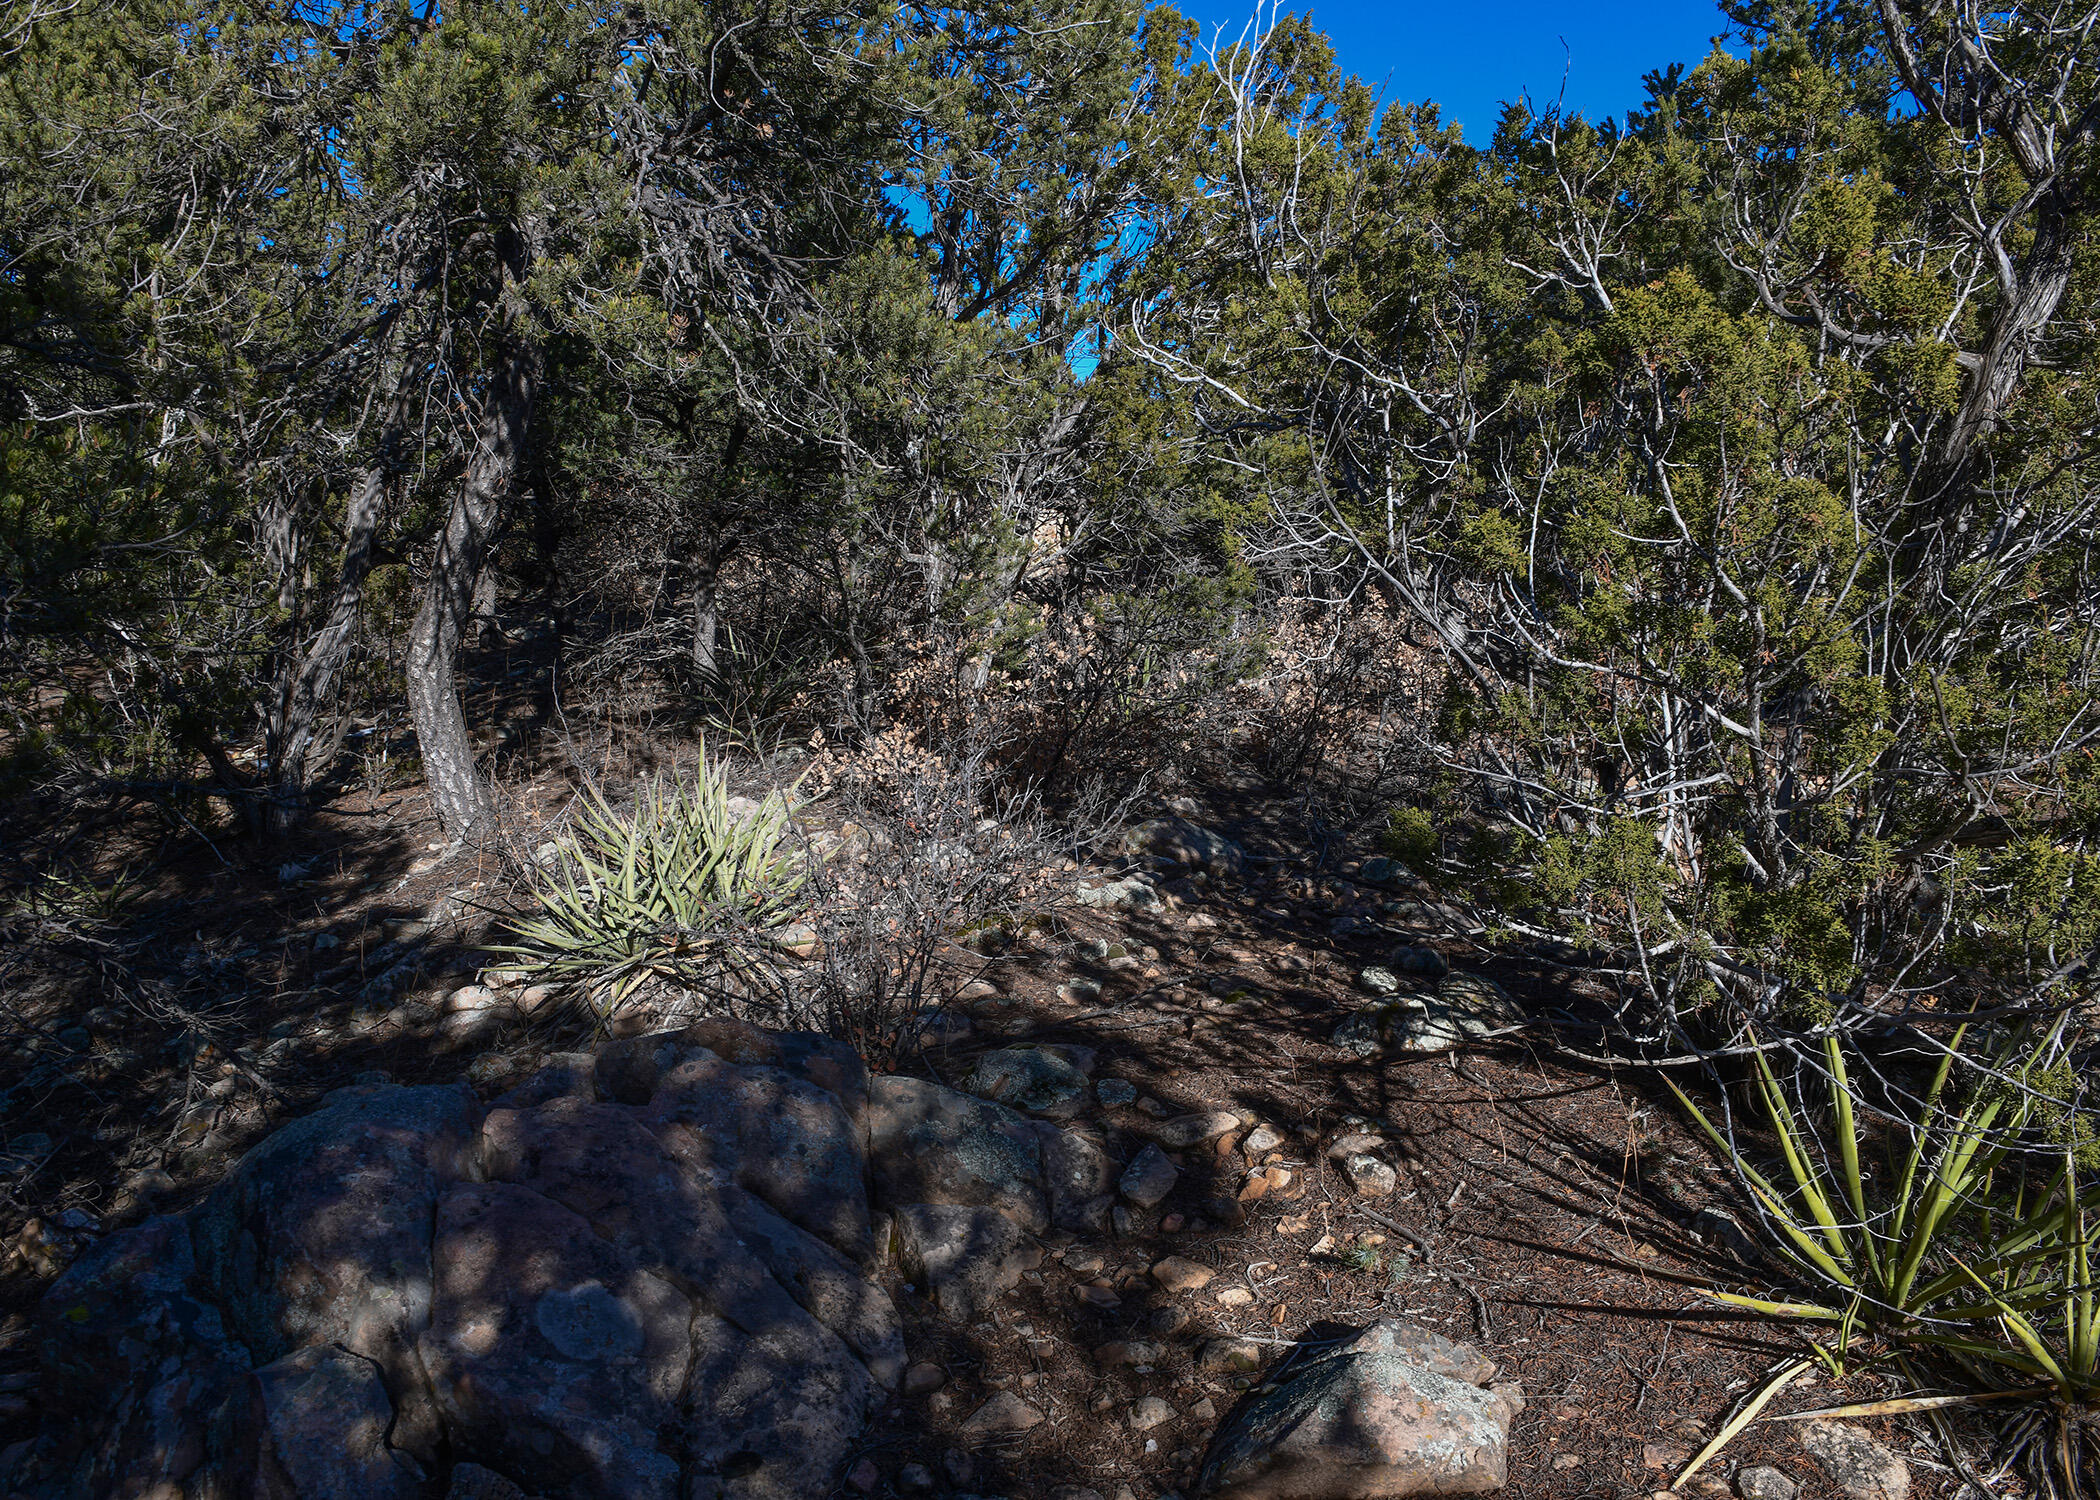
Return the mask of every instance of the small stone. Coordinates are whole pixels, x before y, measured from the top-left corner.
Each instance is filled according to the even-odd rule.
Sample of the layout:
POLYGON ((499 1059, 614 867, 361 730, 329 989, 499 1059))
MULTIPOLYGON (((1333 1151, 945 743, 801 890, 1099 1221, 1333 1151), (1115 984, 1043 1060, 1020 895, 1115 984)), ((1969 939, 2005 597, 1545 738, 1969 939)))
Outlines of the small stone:
POLYGON ((1148 1144, 1133 1160, 1120 1179, 1119 1187, 1124 1197, 1143 1208, 1154 1207, 1171 1192, 1180 1172, 1156 1145, 1148 1144))
POLYGON ((1040 1424, 1045 1419, 1039 1410, 1011 1392, 1000 1392, 985 1402, 961 1424, 960 1431, 969 1435, 983 1437, 1001 1436, 1025 1432, 1040 1424))
POLYGON ((1360 1130, 1350 1130, 1337 1137, 1330 1145, 1327 1153, 1331 1158, 1338 1159, 1354 1154, 1376 1151, 1384 1145, 1383 1138, 1376 1134, 1360 1130))
POLYGON ((1745 1500, 1795 1500, 1799 1490, 1798 1484, 1782 1471, 1769 1465, 1752 1465, 1739 1470, 1735 1478, 1737 1493, 1745 1500))
POLYGON ((947 1376, 944 1370, 936 1364, 921 1361, 913 1364, 905 1372, 902 1383, 903 1393, 909 1397, 925 1396, 939 1389, 946 1383, 947 1376))
POLYGON ((124 1189, 131 1193, 143 1203, 149 1203, 175 1191, 177 1185, 174 1178, 166 1171, 158 1168, 145 1168, 131 1174, 124 1181, 124 1189))
POLYGON ((1260 1347, 1249 1340, 1229 1338, 1216 1338, 1205 1344, 1199 1357, 1199 1364, 1202 1369, 1216 1373, 1243 1373, 1255 1371, 1260 1365, 1260 1347))
POLYGON ((1579 1455, 1572 1453, 1562 1453, 1554 1457, 1551 1462, 1551 1468, 1557 1471, 1567 1471, 1580 1466, 1584 1460, 1579 1455))
POLYGON ((1095 1361, 1104 1368, 1157 1364, 1165 1355, 1162 1345, 1146 1340, 1118 1340, 1101 1346, 1095 1350, 1095 1361))
POLYGON ((1249 1133, 1242 1146, 1249 1156, 1257 1156, 1280 1148, 1286 1143, 1286 1136, 1269 1124, 1261 1124, 1249 1133))
POLYGON ((1088 1305, 1100 1308, 1112 1308, 1120 1305, 1120 1298, 1112 1288, 1087 1284, 1075 1289, 1077 1298, 1088 1305))
POLYGON ((1215 1420, 1217 1415, 1216 1406, 1207 1396, 1192 1404, 1185 1414, 1191 1420, 1208 1423, 1215 1420))
POLYGON ((1098 1100, 1105 1107, 1121 1107, 1132 1103, 1137 1095, 1137 1088, 1125 1080, 1113 1078, 1099 1080, 1095 1085, 1095 1093, 1098 1100))
POLYGON ((1098 981, 1085 978, 1072 978, 1058 988, 1058 997, 1068 1003, 1085 1004, 1099 1001, 1103 992, 1103 985, 1098 981))
POLYGON ((1153 1333, 1162 1337, 1170 1337, 1180 1332, 1191 1320, 1191 1315, 1185 1307, 1170 1303, 1154 1309, 1147 1321, 1147 1327, 1153 1333))
POLYGON ((871 1494, 881 1485, 882 1477, 880 1469, 872 1458, 863 1458, 853 1466, 846 1476, 846 1485, 859 1494, 871 1494))
POLYGON ((1215 1275, 1214 1269, 1181 1256, 1169 1256, 1153 1266, 1151 1274, 1166 1291, 1176 1294, 1201 1290, 1211 1282, 1215 1275))
POLYGON ((929 1492, 936 1487, 935 1477, 925 1465, 915 1462, 904 1465, 899 1471, 896 1482, 900 1491, 909 1494, 919 1494, 929 1492))
POLYGON ((1908 1500, 1911 1476, 1906 1462, 1855 1426, 1828 1420, 1802 1422, 1797 1441, 1851 1500, 1908 1500))
POLYGON ((1674 1472, 1690 1460, 1693 1451, 1683 1444, 1670 1441, 1650 1441, 1643 1444, 1642 1456, 1644 1467, 1674 1472))
POLYGON ((1217 1302, 1223 1306, 1236 1308, 1250 1305, 1254 1300, 1252 1292, 1248 1288, 1235 1286, 1221 1290, 1216 1296, 1217 1302))
POLYGON ((1067 1269, 1077 1274, 1090 1276, 1099 1272, 1105 1263, 1104 1259, 1100 1254, 1090 1250, 1080 1250, 1067 1253, 1063 1258, 1063 1263, 1067 1269))
POLYGON ((1364 967, 1357 976, 1357 988, 1374 995, 1389 996, 1398 993, 1402 987, 1400 977, 1388 968, 1376 965, 1364 967))
POLYGON ((1130 1425, 1134 1430, 1142 1432, 1154 1429, 1173 1419, 1175 1414, 1172 1407, 1160 1397, 1148 1396, 1140 1400, 1132 1407, 1129 1418, 1130 1425))
POLYGON ((447 1014, 459 1014, 479 1012, 491 1009, 501 1003, 500 996, 491 988, 482 984, 468 984, 453 991, 445 998, 442 1008, 447 1014))
POLYGON ((1178 1116, 1164 1122, 1152 1132, 1157 1142, 1171 1149, 1189 1148, 1216 1139, 1233 1131, 1238 1125, 1237 1117, 1228 1110, 1178 1116))
POLYGON ((1255 1202, 1273 1196, 1289 1199, 1302 1198, 1303 1190, 1292 1169, 1279 1165, 1272 1165, 1249 1174, 1238 1196, 1241 1203, 1255 1202))
POLYGON ((1364 1154, 1352 1154, 1342 1159, 1341 1169, 1357 1193, 1369 1197, 1382 1197, 1391 1195, 1397 1187, 1397 1175, 1393 1167, 1375 1157, 1364 1154))

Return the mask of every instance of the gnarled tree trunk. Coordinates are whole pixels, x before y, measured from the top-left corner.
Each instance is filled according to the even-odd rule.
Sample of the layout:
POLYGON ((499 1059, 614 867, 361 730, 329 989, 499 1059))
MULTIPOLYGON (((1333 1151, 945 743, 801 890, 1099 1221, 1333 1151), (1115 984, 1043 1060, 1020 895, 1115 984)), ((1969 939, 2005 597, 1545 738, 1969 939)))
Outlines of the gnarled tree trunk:
POLYGON ((476 446, 437 543, 407 646, 405 669, 408 702, 426 778, 440 822, 449 838, 467 839, 483 831, 494 813, 488 787, 478 772, 455 671, 462 633, 473 612, 473 593, 515 479, 529 433, 537 387, 537 352, 515 336, 505 341, 486 396, 476 446))
POLYGON ((270 776, 268 823, 273 835, 288 832, 305 813, 308 787, 332 760, 341 737, 320 732, 322 712, 347 661, 367 579, 377 559, 377 541, 384 510, 386 472, 383 459, 360 472, 345 515, 345 537, 336 590, 327 615, 306 646, 297 667, 283 685, 267 729, 270 776))

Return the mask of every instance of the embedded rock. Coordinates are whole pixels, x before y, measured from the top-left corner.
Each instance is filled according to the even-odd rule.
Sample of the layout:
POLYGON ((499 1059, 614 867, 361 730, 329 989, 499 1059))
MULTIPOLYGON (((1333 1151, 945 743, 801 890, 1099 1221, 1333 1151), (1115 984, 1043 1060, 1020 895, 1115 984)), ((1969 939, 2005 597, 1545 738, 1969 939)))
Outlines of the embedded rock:
POLYGON ((1142 877, 1135 875, 1097 885, 1082 884, 1075 887, 1074 897, 1080 905, 1092 908, 1144 912, 1158 910, 1163 904, 1162 898, 1150 882, 1142 877))
POLYGON ((1170 1149, 1181 1149, 1207 1143, 1230 1133, 1239 1127, 1239 1118, 1230 1111, 1212 1111, 1173 1117, 1158 1124, 1150 1132, 1158 1143, 1170 1149))
POLYGON ((1763 1465, 1752 1465, 1739 1470, 1735 1477, 1735 1489, 1742 1500, 1795 1500, 1799 1492, 1799 1485, 1782 1471, 1774 1467, 1763 1465))
POLYGON ((429 1392, 414 1355, 415 1338, 430 1316, 433 1208, 443 1184, 471 1174, 481 1110, 465 1088, 386 1088, 339 1090, 332 1105, 280 1129, 256 1147, 188 1219, 204 1295, 224 1311, 228 1331, 260 1364, 315 1343, 334 1343, 377 1364, 397 1410, 396 1445, 426 1460, 435 1456, 437 1430, 429 1392))
MULTIPOLYGON (((51 1287, 41 1310, 43 1427, 10 1481, 29 1500, 108 1494, 258 1495, 266 1500, 411 1499, 450 1479, 453 1494, 781 1500, 829 1491, 905 1360, 897 1311, 865 1271, 873 1250, 867 1187, 869 1084, 857 1056, 825 1039, 715 1023, 558 1058, 485 1110, 465 1088, 350 1087, 264 1141, 196 1209, 102 1239, 51 1287)), ((1039 1163, 1038 1123, 1018 1122, 1021 1155, 1039 1163)))
POLYGON ((991 1051, 980 1058, 966 1085, 970 1093, 1045 1118, 1067 1118, 1078 1113, 1087 1101, 1089 1086, 1087 1075, 1068 1058, 1049 1048, 1016 1047, 991 1051))
POLYGON ((1828 1419, 1801 1423, 1798 1440, 1803 1450, 1821 1467, 1837 1488, 1852 1500, 1908 1500, 1911 1480, 1907 1462, 1857 1427, 1828 1419))
POLYGON ((1224 1421, 1211 1441, 1198 1480, 1200 1491, 1234 1500, 1384 1500, 1388 1497, 1471 1494, 1499 1489, 1506 1480, 1510 1421, 1523 1402, 1513 1386, 1488 1388, 1496 1367, 1474 1349, 1405 1323, 1387 1319, 1349 1338, 1347 1329, 1317 1326, 1224 1421))
POLYGON ((1038 1232, 1047 1227, 1041 1146, 1036 1125, 1004 1107, 923 1080, 902 1076, 881 1076, 872 1082, 869 1110, 869 1145, 875 1190, 885 1205, 934 1204, 987 1207, 999 1210, 1024 1228, 1038 1232))
POLYGON ((1038 1126, 1049 1219, 1053 1229, 1075 1232, 1099 1231, 1105 1223, 1114 1200, 1116 1173, 1113 1161, 1096 1141, 1076 1130, 1038 1126))
POLYGON ((896 1218, 906 1270, 931 1293, 945 1316, 962 1323, 980 1320, 1000 1294, 1017 1286, 1033 1258, 1020 1227, 996 1209, 978 1206, 919 1204, 898 1208, 896 1218))
POLYGON ((1353 1056, 1370 1057, 1384 1051, 1424 1054, 1450 1051, 1470 1041, 1527 1024, 1525 1012, 1499 985, 1481 976, 1455 972, 1442 980, 1433 995, 1402 995, 1357 1012, 1346 1018, 1333 1035, 1334 1045, 1353 1056))
POLYGON ((264 1451, 258 1455, 258 1468, 276 1484, 268 1492, 312 1500, 415 1500, 421 1492, 423 1474, 415 1462, 386 1441, 394 1415, 376 1364, 333 1345, 312 1345, 255 1371, 254 1384, 259 1400, 264 1451))
POLYGON ((1247 860, 1243 847, 1223 835, 1179 817, 1144 822, 1124 836, 1125 853, 1162 859, 1192 870, 1203 870, 1212 874, 1236 879, 1245 875, 1247 860))
POLYGON ((1171 1192, 1179 1176, 1179 1170, 1156 1145, 1147 1144, 1133 1160, 1120 1178, 1119 1187, 1123 1197, 1145 1209, 1155 1206, 1171 1192))
POLYGON ((692 1303, 668 1281, 639 1268, 594 1232, 590 1222, 522 1186, 462 1184, 439 1205, 433 1314, 418 1346, 455 1448, 500 1473, 579 1496, 675 1499, 681 1466, 658 1446, 678 1418, 677 1400, 692 1362, 692 1303))

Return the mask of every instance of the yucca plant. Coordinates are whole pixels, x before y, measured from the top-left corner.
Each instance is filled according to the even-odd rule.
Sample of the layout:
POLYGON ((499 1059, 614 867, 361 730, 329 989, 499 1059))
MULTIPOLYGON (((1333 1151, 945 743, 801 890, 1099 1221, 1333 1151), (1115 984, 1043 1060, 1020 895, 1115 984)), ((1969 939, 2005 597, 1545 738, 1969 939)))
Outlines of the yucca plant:
POLYGON ((1887 1177, 1863 1166, 1859 1102, 1837 1037, 1823 1038, 1819 1066, 1800 1069, 1798 1085, 1783 1083, 1763 1051, 1756 1052, 1752 1086, 1775 1137, 1778 1163, 1762 1170, 1673 1082, 1672 1091, 1731 1163, 1800 1280, 1801 1295, 1783 1299, 1710 1291, 1714 1299, 1771 1316, 1827 1324, 1834 1336, 1815 1347, 1832 1360, 1862 1337, 1936 1356, 1964 1375, 1971 1400, 2033 1397, 2022 1445, 2043 1458, 2043 1478, 2077 1493, 2093 1459, 2084 1433, 2100 1413, 2100 1318, 2090 1277, 2100 1233, 2100 1199, 2090 1167, 2095 1141, 2090 1115, 2065 1099, 2064 1030, 2060 1024, 2035 1044, 2003 1046, 1985 1059, 1965 1055, 1966 1027, 1956 1033, 1909 1117, 1876 1111, 1887 1123, 1887 1177), (1958 1061, 1970 1077, 1949 1087, 1958 1061), (1821 1109, 1799 1096, 1820 1091, 1821 1109))
POLYGON ((747 816, 732 811, 726 775, 703 754, 697 774, 683 781, 654 778, 639 789, 629 812, 614 808, 597 788, 586 787, 566 829, 534 880, 538 911, 516 924, 514 942, 497 947, 530 976, 581 986, 603 1020, 652 979, 683 989, 751 995, 769 988, 775 958, 793 942, 782 930, 793 916, 804 879, 801 854, 786 841, 793 806, 787 793, 772 792, 747 816))

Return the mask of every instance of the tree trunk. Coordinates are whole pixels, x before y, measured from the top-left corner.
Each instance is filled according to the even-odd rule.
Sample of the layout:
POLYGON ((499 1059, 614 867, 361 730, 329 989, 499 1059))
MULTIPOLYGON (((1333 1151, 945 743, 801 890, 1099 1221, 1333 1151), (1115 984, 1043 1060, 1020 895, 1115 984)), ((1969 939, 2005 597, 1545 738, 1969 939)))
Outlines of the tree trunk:
POLYGON ((497 570, 493 559, 487 559, 483 564, 475 579, 471 593, 471 642, 477 649, 481 646, 485 631, 492 622, 497 604, 497 570))
MULTIPOLYGON (((728 528, 710 526, 707 538, 695 558, 691 603, 693 625, 692 658, 698 681, 709 688, 720 682, 719 637, 719 576, 722 563, 737 543, 739 527, 733 521, 728 528)), ((734 471, 749 434, 749 421, 740 412, 729 425, 717 480, 720 503, 726 504, 734 483, 734 471)))
POLYGON ((348 658, 365 584, 375 562, 386 487, 386 471, 383 458, 360 473, 345 516, 345 538, 336 591, 326 619, 307 644, 297 668, 284 684, 267 730, 270 777, 268 821, 272 835, 287 833, 305 813, 308 787, 332 760, 340 737, 318 735, 319 717, 348 658))
POLYGON ((718 643, 719 623, 718 592, 719 564, 714 550, 711 546, 702 550, 696 559, 691 601, 693 632, 691 655, 696 676, 702 685, 711 687, 719 681, 718 643))
POLYGON ((424 774, 445 834, 456 841, 484 831, 494 812, 489 790, 478 772, 455 673, 462 632, 473 611, 473 593, 517 471, 533 413, 537 385, 534 352, 518 342, 506 343, 490 383, 475 449, 436 546, 420 606, 410 631, 405 664, 408 704, 417 735, 424 774))

